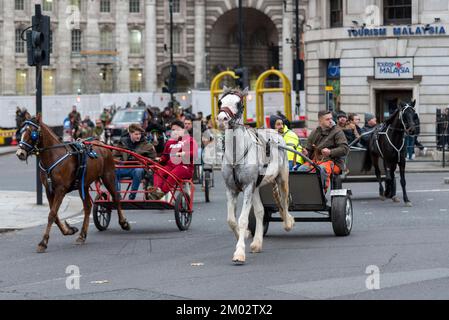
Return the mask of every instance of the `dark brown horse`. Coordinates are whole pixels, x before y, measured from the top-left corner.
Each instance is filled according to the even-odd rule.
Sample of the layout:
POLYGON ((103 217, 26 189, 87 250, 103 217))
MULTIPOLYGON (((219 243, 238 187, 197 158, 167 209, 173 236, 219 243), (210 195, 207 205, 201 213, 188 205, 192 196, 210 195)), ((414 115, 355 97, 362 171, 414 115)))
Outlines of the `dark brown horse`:
POLYGON ((42 253, 47 249, 50 231, 53 223, 56 223, 64 236, 75 235, 79 229, 70 226, 66 221, 63 225, 58 216, 58 210, 66 194, 74 189, 79 189, 80 195, 83 200, 84 214, 84 219, 81 232, 76 242, 78 244, 84 244, 86 239, 92 202, 89 192, 89 186, 94 182, 100 179, 112 196, 117 206, 119 222, 123 230, 130 230, 130 226, 123 215, 115 186, 115 166, 111 151, 102 147, 100 142, 94 142, 92 148, 98 157, 95 159, 87 157, 85 173, 84 178, 78 188, 74 186, 78 181, 77 173, 79 165, 78 156, 68 143, 62 144, 57 136, 52 132, 50 128, 41 121, 40 115, 25 122, 21 132, 21 139, 16 154, 20 160, 25 161, 30 155, 35 154, 40 155, 40 180, 45 187, 50 209, 47 227, 42 240, 38 245, 37 252, 42 253))

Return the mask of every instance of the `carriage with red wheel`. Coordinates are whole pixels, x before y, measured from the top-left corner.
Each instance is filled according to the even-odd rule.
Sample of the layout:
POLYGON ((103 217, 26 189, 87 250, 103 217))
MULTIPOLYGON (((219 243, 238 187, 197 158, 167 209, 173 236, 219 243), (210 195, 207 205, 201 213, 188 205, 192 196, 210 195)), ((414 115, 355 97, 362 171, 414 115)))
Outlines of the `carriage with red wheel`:
MULTIPOLYGON (((115 165, 116 169, 143 169, 145 173, 138 191, 131 191, 132 179, 120 179, 121 188, 119 192, 120 196, 120 204, 122 209, 139 210, 161 210, 170 209, 174 210, 176 224, 180 231, 188 230, 192 220, 194 194, 195 188, 192 180, 185 180, 179 178, 159 164, 151 159, 138 154, 129 150, 111 146, 102 146, 108 149, 127 153, 134 159, 131 161, 116 161, 115 165), (155 200, 151 195, 151 181, 156 175, 163 177, 171 177, 171 179, 167 179, 165 183, 169 183, 169 190, 162 199, 155 200), (135 194, 133 201, 128 198, 130 194, 135 194)), ((91 189, 92 197, 94 199, 93 214, 94 224, 99 231, 103 231, 107 229, 110 223, 112 210, 117 209, 111 195, 98 180, 91 189)))

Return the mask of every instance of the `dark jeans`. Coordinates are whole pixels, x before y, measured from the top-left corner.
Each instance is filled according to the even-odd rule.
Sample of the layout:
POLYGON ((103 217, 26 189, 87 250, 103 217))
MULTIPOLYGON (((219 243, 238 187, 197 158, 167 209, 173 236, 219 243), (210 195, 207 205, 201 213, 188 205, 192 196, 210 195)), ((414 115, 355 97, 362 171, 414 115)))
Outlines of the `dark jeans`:
POLYGON ((406 136, 405 139, 405 145, 408 158, 408 159, 412 159, 412 157, 414 153, 414 149, 415 141, 416 137, 414 136, 406 136))
MULTIPOLYGON (((121 190, 120 181, 123 178, 131 178, 132 180, 131 191, 137 191, 144 174, 144 169, 140 168, 121 168, 116 170, 116 189, 118 193, 121 190)), ((131 193, 129 197, 131 200, 135 199, 136 194, 135 193, 131 193)))

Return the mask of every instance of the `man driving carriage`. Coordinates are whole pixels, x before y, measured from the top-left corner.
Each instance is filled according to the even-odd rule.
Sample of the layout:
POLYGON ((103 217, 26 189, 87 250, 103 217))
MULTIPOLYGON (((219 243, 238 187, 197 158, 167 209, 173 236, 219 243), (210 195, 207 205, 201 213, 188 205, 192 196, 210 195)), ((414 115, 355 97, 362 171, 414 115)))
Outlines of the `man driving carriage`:
MULTIPOLYGON (((344 163, 343 158, 348 154, 349 150, 347 139, 343 131, 336 126, 333 121, 332 112, 324 110, 318 112, 319 125, 310 135, 307 141, 307 144, 304 150, 304 153, 309 156, 314 163, 321 167, 322 177, 325 182, 324 185, 325 193, 330 185, 331 174, 340 174, 344 169, 344 163)), ((298 168, 298 171, 311 172, 315 170, 312 164, 307 162, 298 168)))
MULTIPOLYGON (((145 132, 139 124, 131 124, 128 129, 128 132, 121 139, 117 145, 118 147, 132 151, 148 158, 155 159, 156 157, 156 152, 154 146, 146 141, 145 136, 145 132)), ((116 183, 117 191, 120 192, 120 179, 125 177, 132 178, 131 192, 129 196, 129 200, 135 200, 137 191, 145 173, 143 168, 120 168, 116 170, 116 183)), ((124 152, 114 151, 114 156, 123 161, 129 161, 136 160, 129 154, 124 152)))

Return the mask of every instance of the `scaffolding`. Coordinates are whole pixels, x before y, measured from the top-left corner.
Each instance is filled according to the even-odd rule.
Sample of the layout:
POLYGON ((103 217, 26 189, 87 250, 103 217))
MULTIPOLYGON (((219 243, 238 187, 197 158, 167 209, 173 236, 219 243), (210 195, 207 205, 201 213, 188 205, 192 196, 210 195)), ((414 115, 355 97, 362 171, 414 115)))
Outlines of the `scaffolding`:
POLYGON ((84 50, 80 52, 81 58, 81 87, 82 93, 88 94, 109 93, 116 92, 118 87, 117 80, 118 82, 118 73, 120 72, 121 66, 120 68, 119 52, 115 50, 84 50))

